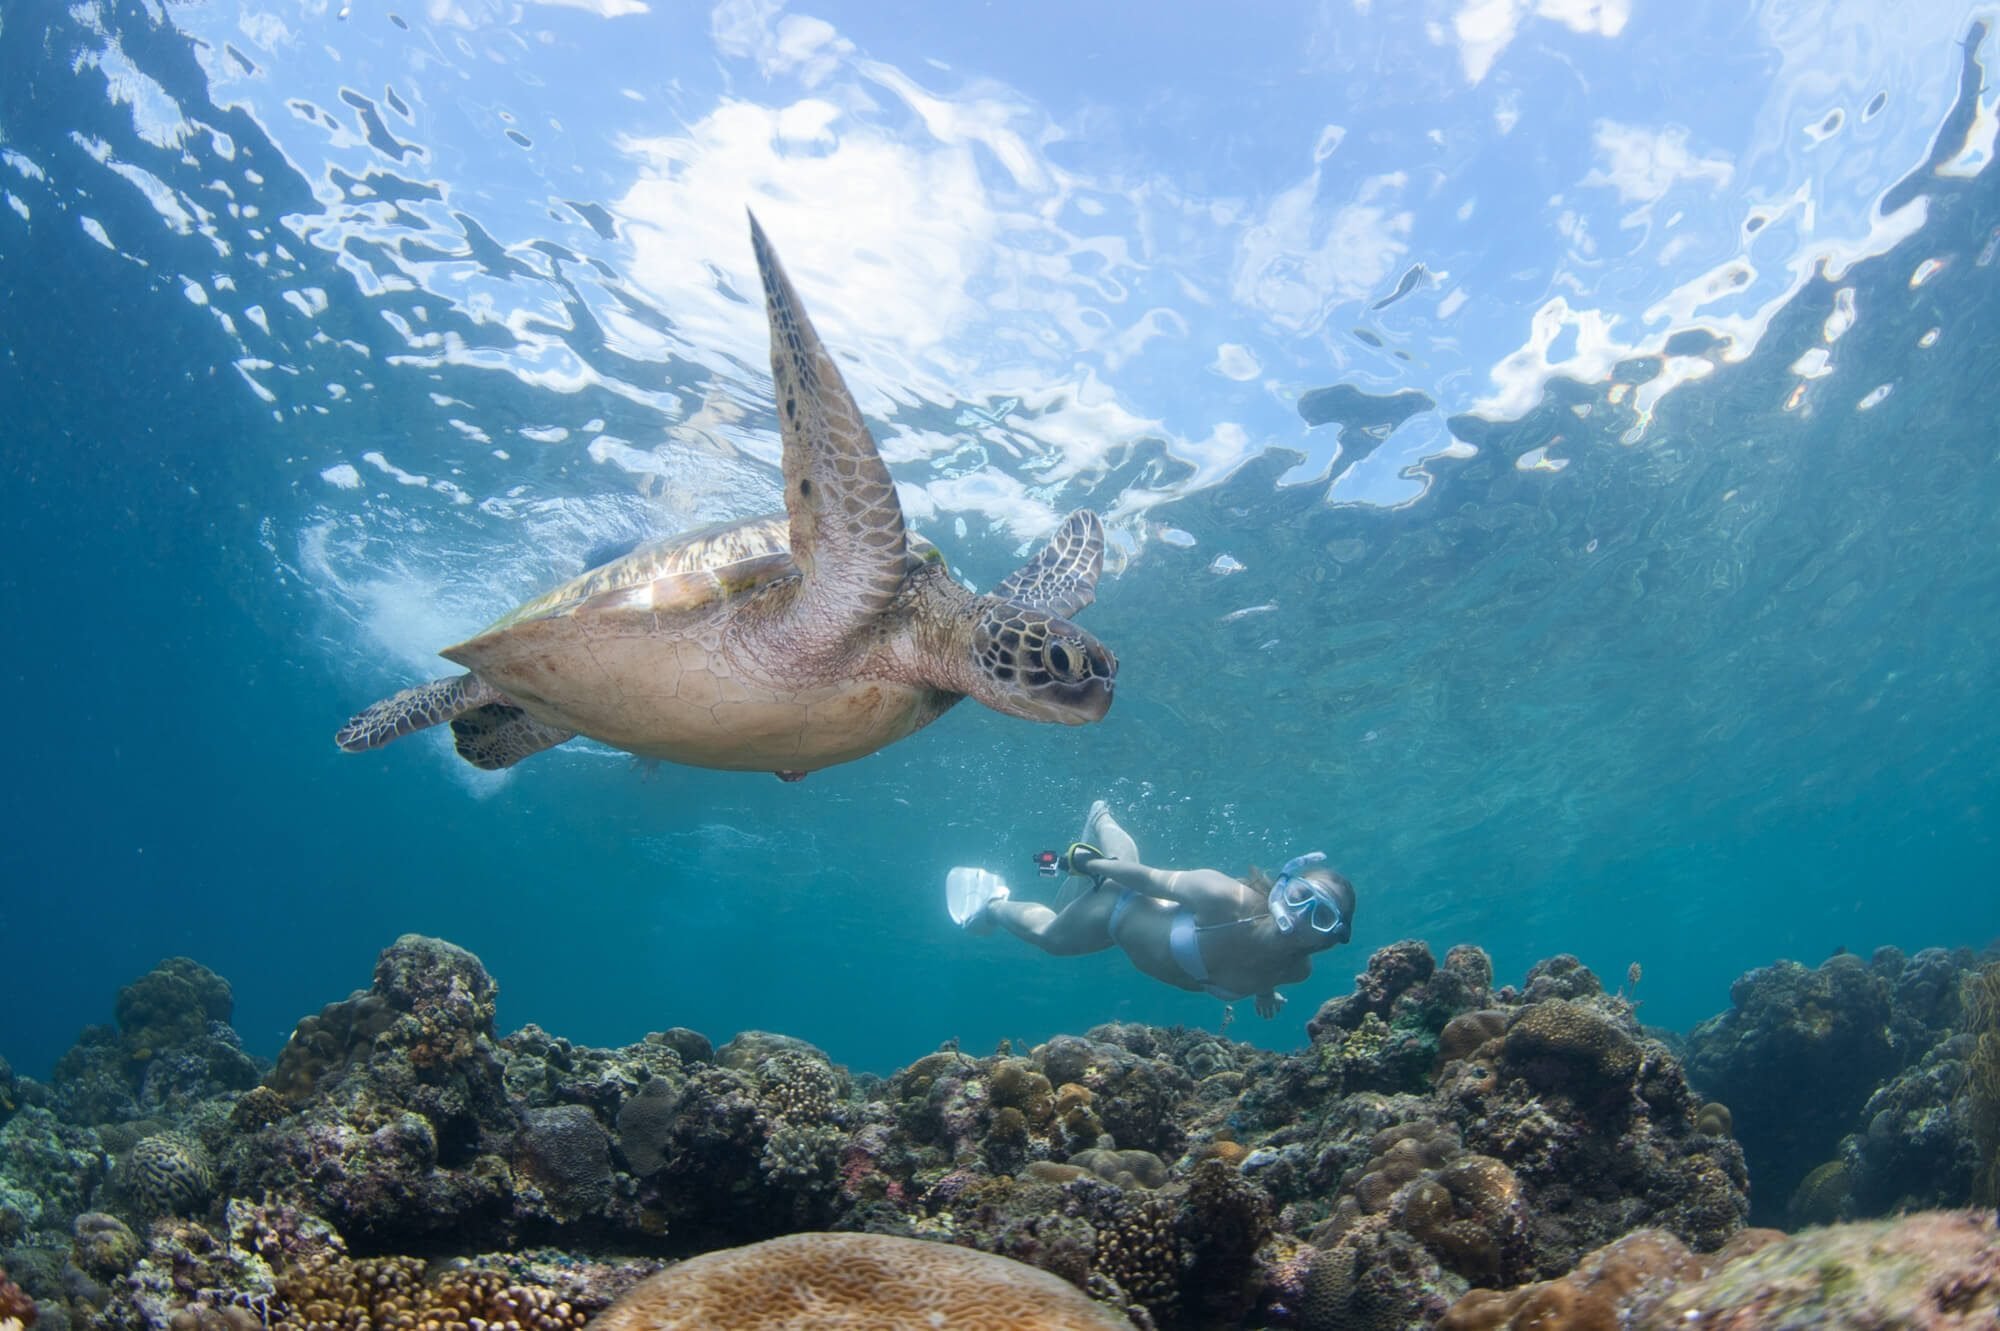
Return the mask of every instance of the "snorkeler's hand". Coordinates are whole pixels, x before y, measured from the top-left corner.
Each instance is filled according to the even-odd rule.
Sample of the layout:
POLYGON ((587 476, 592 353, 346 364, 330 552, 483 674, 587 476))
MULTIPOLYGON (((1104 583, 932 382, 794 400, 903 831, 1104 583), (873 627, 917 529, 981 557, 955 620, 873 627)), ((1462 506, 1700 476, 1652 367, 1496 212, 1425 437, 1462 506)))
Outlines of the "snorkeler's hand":
POLYGON ((1284 996, 1274 990, 1256 994, 1255 999, 1255 1008, 1258 1016, 1267 1019, 1276 1017, 1287 1001, 1284 996))

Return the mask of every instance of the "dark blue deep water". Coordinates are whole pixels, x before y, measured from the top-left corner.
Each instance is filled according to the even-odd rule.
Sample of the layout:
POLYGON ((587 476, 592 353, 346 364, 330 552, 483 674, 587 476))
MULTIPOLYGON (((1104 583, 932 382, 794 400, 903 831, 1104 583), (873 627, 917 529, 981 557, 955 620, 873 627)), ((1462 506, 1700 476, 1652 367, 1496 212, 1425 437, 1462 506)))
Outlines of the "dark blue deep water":
POLYGON ((501 982, 500 1020, 612 1045, 667 1026, 785 1031, 880 1072, 956 1038, 971 1050, 1120 1019, 1215 1026, 1220 1005, 1143 980, 1116 954, 1062 961, 951 928, 941 898, 951 865, 987 865, 1032 891, 1031 851, 1068 841, 1091 798, 1109 798, 1155 862, 1240 869, 1318 847, 1359 886, 1357 930, 1268 1025, 1239 1009, 1230 1034, 1285 1048, 1376 947, 1405 936, 1488 948, 1501 980, 1569 951, 1616 984, 1636 964, 1642 1020, 1682 1029, 1727 1005, 1731 977, 1779 958, 1984 943, 1999 932, 2000 240, 1992 37, 1965 6, 1692 6, 1547 6, 1489 30, 1411 8, 1159 25, 1129 5, 952 14, 922 6, 434 5, 10 0, 0 15, 0 592, 8 759, 0 865, 0 1054, 36 1076, 163 955, 191 955, 232 981, 245 1046, 272 1055, 298 1018, 366 983, 377 951, 410 930, 470 947, 501 982), (329 741, 349 712, 446 668, 429 654, 580 567, 592 547, 776 506, 775 433, 742 215, 756 207, 883 441, 912 522, 989 587, 1072 506, 1104 513, 1114 554, 1086 623, 1123 661, 1116 707, 1092 728, 1037 727, 965 705, 903 744, 801 782, 673 767, 646 774, 612 751, 571 745, 496 778, 472 772, 434 735, 354 758, 329 741))

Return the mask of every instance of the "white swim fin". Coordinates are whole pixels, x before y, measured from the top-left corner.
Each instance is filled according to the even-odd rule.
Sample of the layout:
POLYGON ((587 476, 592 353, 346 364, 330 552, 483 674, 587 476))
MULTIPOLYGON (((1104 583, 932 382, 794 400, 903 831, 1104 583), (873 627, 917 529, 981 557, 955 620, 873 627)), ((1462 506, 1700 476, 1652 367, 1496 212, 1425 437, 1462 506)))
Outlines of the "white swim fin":
POLYGON ((974 933, 990 932, 994 924, 985 910, 992 901, 1006 899, 1009 895, 1009 888, 998 876, 985 869, 960 866, 949 870, 946 887, 947 909, 952 920, 960 927, 974 933))

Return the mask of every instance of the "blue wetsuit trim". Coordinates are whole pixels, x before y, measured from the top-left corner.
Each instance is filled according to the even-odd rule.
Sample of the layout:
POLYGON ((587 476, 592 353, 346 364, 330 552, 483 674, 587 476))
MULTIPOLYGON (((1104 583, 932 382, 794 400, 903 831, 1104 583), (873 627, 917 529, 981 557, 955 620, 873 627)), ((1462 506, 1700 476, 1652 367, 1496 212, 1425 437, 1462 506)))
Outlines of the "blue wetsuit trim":
MULTIPOLYGON (((1201 954, 1198 928, 1192 911, 1183 905, 1175 908, 1170 924, 1169 943, 1171 956, 1187 978, 1213 997, 1225 1002, 1235 1002, 1251 996, 1209 983, 1206 963, 1201 954)), ((1118 941, 1119 926, 1134 900, 1140 895, 1136 889, 1123 888, 1114 903, 1107 930, 1114 942, 1118 941)))

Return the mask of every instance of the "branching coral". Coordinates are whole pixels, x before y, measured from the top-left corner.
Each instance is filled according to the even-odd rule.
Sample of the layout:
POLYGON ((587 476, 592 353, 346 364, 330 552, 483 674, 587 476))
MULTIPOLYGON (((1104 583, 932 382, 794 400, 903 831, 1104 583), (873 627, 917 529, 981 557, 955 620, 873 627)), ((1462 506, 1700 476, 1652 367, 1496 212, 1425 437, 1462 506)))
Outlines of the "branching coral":
POLYGON ((1095 1271, 1113 1281, 1129 1302, 1142 1306, 1157 1319, 1171 1314, 1178 1300, 1182 1253, 1174 1222, 1175 1208, 1170 1201, 1155 1196, 1128 1196, 1117 1207, 1107 1224, 1098 1227, 1095 1271))
POLYGON ((824 1061, 794 1050, 782 1050, 764 1058, 755 1065, 755 1077, 765 1109, 773 1118, 802 1127, 824 1123, 833 1115, 839 1091, 838 1082, 832 1070, 824 1061))
POLYGON ((547 1288, 514 1284, 498 1273, 461 1268, 445 1272, 434 1284, 424 1282, 424 1262, 406 1257, 360 1260, 338 1257, 301 1265, 280 1276, 276 1286, 284 1308, 269 1321, 273 1331, 445 1331, 477 1325, 518 1328, 522 1331, 566 1331, 584 1326, 586 1314, 547 1288))

